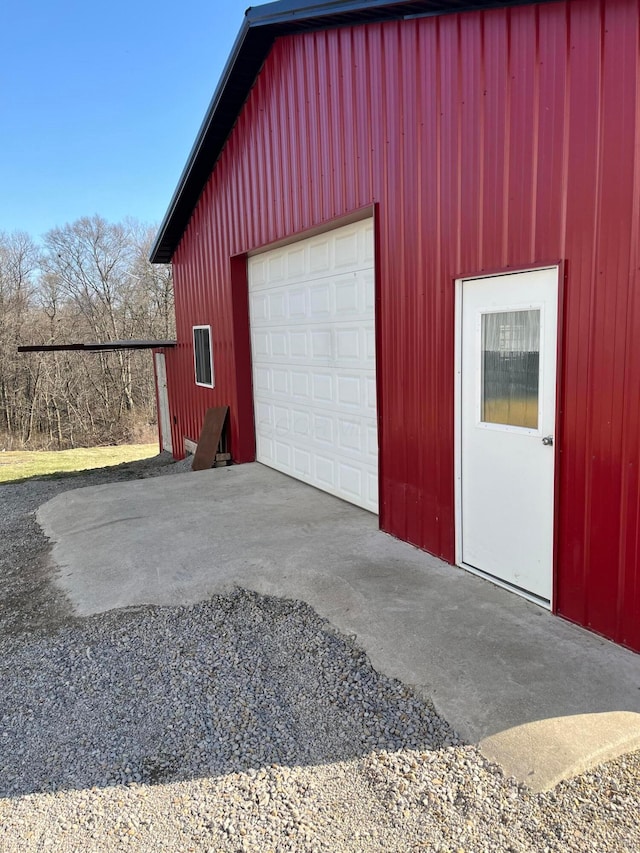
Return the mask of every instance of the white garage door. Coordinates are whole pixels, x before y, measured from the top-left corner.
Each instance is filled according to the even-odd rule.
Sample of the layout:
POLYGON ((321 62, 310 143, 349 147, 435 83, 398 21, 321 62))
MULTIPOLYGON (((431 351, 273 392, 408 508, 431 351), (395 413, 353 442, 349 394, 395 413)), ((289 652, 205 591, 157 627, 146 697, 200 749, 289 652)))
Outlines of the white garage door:
POLYGON ((374 252, 372 220, 366 220, 251 257, 248 264, 254 396, 258 461, 371 511, 378 509, 376 400, 375 391, 374 252))

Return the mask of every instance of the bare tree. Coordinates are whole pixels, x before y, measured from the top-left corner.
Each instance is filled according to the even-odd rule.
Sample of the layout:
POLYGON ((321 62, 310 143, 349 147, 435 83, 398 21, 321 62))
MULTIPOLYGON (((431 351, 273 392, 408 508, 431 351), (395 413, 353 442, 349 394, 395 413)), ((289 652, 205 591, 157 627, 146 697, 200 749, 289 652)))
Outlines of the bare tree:
POLYGON ((135 338, 166 338, 174 335, 173 290, 170 267, 154 267, 147 261, 154 230, 132 220, 112 225, 97 215, 57 228, 46 234, 41 254, 27 234, 0 235, 0 443, 12 446, 37 444, 60 447, 131 440, 156 420, 152 361, 148 353, 121 351, 92 355, 73 353, 17 355, 17 347, 23 343, 67 343, 92 340, 107 341, 135 338))
POLYGON ((17 356, 17 348, 23 341, 24 332, 29 323, 29 309, 34 287, 35 274, 38 263, 38 254, 35 244, 26 233, 17 232, 10 235, 0 232, 0 432, 15 436, 20 440, 24 439, 28 421, 29 399, 37 386, 37 375, 33 375, 32 368, 17 356))
MULTIPOLYGON (((140 307, 146 314, 146 324, 152 334, 161 339, 169 339, 175 336, 174 290, 171 265, 155 265, 150 263, 149 257, 155 236, 156 229, 149 226, 135 225, 132 229, 134 244, 134 259, 131 271, 138 284, 137 290, 140 307)), ((138 319, 143 323, 142 316, 138 319)))

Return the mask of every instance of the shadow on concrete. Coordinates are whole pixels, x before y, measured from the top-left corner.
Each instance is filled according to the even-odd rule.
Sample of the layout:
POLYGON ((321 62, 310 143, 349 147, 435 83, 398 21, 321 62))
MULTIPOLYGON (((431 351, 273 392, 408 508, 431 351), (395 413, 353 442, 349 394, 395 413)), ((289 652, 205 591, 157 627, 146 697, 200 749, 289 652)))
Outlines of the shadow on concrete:
POLYGON ((439 749, 459 742, 451 728, 427 704, 405 686, 374 671, 364 654, 351 639, 340 635, 306 605, 240 591, 189 607, 131 609, 75 620, 50 635, 12 637, 4 643, 0 669, 0 797, 132 783, 156 784, 282 765, 314 765, 355 759, 376 750, 439 749))
MULTIPOLYGON (((380 532, 377 517, 263 466, 254 464, 65 492, 39 508, 38 521, 52 541, 56 583, 79 616, 139 605, 193 604, 239 586, 266 595, 304 601, 346 635, 355 635, 377 671, 416 688, 469 743, 480 743, 511 730, 521 732, 520 744, 531 738, 528 723, 593 714, 628 712, 640 716, 640 656, 568 623, 533 604, 380 532)), ((558 740, 543 744, 547 754, 562 753, 566 727, 556 727, 558 740)), ((588 735, 579 748, 583 759, 591 751, 588 735)), ((531 774, 525 767, 519 778, 528 782, 531 774)), ((639 719, 630 726, 640 732, 639 719)))

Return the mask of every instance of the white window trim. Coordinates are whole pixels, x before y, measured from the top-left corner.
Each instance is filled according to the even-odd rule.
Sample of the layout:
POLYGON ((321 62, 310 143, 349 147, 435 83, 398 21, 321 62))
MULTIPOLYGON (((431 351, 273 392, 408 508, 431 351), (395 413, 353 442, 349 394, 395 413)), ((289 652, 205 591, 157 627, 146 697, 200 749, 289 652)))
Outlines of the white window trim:
POLYGON ((210 325, 196 325, 192 327, 192 336, 194 365, 194 372, 195 384, 200 387, 215 388, 215 377, 213 365, 212 331, 210 325), (207 330, 209 339, 210 371, 211 369, 211 383, 207 383, 199 382, 197 378, 197 356, 195 342, 195 334, 196 330, 207 330))

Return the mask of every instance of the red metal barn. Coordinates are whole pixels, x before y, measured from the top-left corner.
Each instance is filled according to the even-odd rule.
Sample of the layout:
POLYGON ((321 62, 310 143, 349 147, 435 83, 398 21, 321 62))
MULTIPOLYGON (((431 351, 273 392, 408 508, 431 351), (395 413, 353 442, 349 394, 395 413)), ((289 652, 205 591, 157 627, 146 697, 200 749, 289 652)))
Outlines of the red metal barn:
POLYGON ((456 0, 385 2, 285 0, 249 10, 153 249, 153 261, 174 263, 178 347, 165 353, 173 449, 180 455, 185 437, 196 438, 207 406, 230 405, 230 448, 236 462, 259 460, 380 514, 380 528, 450 562, 479 572, 632 649, 640 650, 640 18, 638 0, 575 0, 515 3, 456 0))

